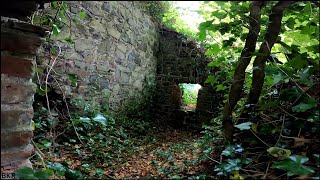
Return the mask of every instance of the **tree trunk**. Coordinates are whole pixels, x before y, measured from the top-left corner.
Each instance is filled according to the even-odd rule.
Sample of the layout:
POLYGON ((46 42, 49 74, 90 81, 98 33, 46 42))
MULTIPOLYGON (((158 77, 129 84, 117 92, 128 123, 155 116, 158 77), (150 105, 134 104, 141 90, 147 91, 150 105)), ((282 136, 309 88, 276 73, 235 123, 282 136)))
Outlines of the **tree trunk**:
MULTIPOLYGON (((271 50, 277 39, 281 29, 281 23, 283 15, 284 10, 295 2, 296 1, 279 1, 272 9, 272 11, 269 17, 269 23, 266 35, 264 39, 265 39, 261 46, 259 50, 259 54, 255 59, 253 65, 254 69, 253 71, 252 84, 248 98, 247 102, 248 108, 245 112, 250 112, 254 106, 258 101, 261 93, 264 82, 265 72, 265 68, 266 62, 270 55, 271 50)), ((242 116, 240 117, 244 117, 246 116, 242 116)))
POLYGON ((257 40, 260 30, 261 8, 268 3, 265 1, 253 1, 250 5, 250 26, 251 28, 247 36, 245 46, 242 52, 238 62, 237 67, 234 74, 234 79, 229 93, 229 97, 224 107, 223 114, 223 121, 224 137, 227 142, 232 142, 233 133, 234 129, 234 125, 232 119, 232 111, 237 103, 240 99, 240 95, 242 91, 245 78, 245 71, 252 58, 252 54, 255 50, 257 40))

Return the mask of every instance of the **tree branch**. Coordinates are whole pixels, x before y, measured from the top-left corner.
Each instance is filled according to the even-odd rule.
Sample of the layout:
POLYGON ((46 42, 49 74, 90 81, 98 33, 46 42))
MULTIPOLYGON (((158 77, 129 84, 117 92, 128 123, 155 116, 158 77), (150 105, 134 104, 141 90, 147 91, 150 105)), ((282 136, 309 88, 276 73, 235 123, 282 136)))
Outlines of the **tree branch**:
POLYGON ((226 141, 232 142, 232 138, 234 129, 231 114, 232 116, 232 111, 237 103, 240 99, 240 95, 242 91, 245 77, 245 71, 252 58, 252 54, 255 50, 257 40, 260 30, 261 8, 267 4, 267 1, 253 1, 250 5, 250 30, 247 36, 245 46, 238 61, 238 64, 234 74, 234 79, 229 92, 229 98, 224 107, 223 114, 223 120, 224 136, 226 141))
MULTIPOLYGON (((264 81, 265 73, 265 65, 267 60, 270 55, 271 50, 277 39, 281 29, 281 23, 283 15, 284 10, 295 2, 296 1, 279 1, 272 9, 272 11, 269 17, 269 26, 268 24, 267 32, 264 39, 265 39, 261 46, 259 50, 259 54, 255 59, 253 64, 254 70, 253 69, 252 86, 248 97, 247 104, 252 105, 256 104, 258 102, 262 89, 264 81)), ((254 106, 249 106, 250 109, 254 106)))

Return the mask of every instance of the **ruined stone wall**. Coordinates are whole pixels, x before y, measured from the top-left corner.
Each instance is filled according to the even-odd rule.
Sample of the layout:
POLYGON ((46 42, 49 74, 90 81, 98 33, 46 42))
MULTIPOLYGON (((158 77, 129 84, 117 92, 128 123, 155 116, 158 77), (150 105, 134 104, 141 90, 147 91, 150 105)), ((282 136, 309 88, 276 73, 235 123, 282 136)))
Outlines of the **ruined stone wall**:
POLYGON ((18 168, 24 166, 32 166, 28 159, 33 152, 33 147, 30 143, 33 135, 32 131, 31 122, 33 115, 33 109, 32 105, 33 101, 33 96, 35 92, 35 84, 32 83, 31 79, 34 73, 33 68, 36 53, 42 42, 42 38, 45 34, 44 29, 13 18, 1 17, 1 172, 2 178, 12 178, 11 174, 18 168))
MULTIPOLYGON (((124 106, 129 99, 134 96, 139 96, 146 86, 146 83, 151 83, 154 81, 156 72, 156 59, 155 55, 158 49, 159 35, 157 25, 152 21, 150 16, 144 12, 143 2, 127 1, 71 1, 67 4, 71 9, 72 14, 77 17, 80 11, 87 13, 85 19, 71 25, 71 37, 75 43, 74 46, 68 45, 62 41, 70 35, 70 30, 66 25, 62 30, 58 36, 54 38, 61 48, 61 52, 55 64, 53 74, 60 85, 67 98, 75 99, 78 98, 88 101, 92 101, 102 105, 109 105, 110 109, 116 112, 124 108, 124 106), (77 81, 77 86, 73 85, 69 79, 69 74, 75 74, 77 81)), ((44 46, 43 50, 44 54, 39 57, 40 64, 39 68, 44 68, 49 59, 48 54, 44 46)), ((58 93, 62 93, 57 83, 52 79, 53 89, 58 93)))
POLYGON ((180 34, 168 30, 162 29, 160 33, 160 42, 157 67, 157 85, 156 106, 158 118, 162 118, 164 122, 169 123, 176 127, 181 127, 184 119, 189 118, 184 116, 194 115, 191 113, 182 112, 183 110, 177 108, 179 106, 177 99, 181 98, 181 94, 177 93, 177 85, 180 83, 186 83, 199 84, 203 87, 199 90, 196 111, 196 121, 200 124, 204 122, 208 122, 212 118, 218 104, 216 97, 216 92, 211 85, 204 83, 210 71, 207 67, 208 61, 203 52, 194 42, 188 41, 180 34))

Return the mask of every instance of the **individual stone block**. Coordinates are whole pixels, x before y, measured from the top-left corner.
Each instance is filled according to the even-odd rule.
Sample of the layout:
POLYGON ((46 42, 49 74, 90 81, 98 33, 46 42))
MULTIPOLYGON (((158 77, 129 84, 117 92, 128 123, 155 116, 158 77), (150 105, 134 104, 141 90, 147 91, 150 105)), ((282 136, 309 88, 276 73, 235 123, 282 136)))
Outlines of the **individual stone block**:
POLYGON ((29 131, 24 131, 20 132, 20 131, 15 132, 9 131, 4 131, 4 133, 2 128, 1 130, 1 149, 9 148, 13 148, 25 146, 29 144, 33 136, 33 132, 31 130, 29 131))
MULTIPOLYGON (((11 76, 31 78, 33 74, 33 65, 32 61, 17 57, 9 56, 1 56, 1 74, 7 74, 11 76)), ((1 46, 2 49, 2 44, 1 46)), ((2 43, 2 39, 1 42, 2 43)))
POLYGON ((25 53, 36 54, 37 49, 39 48, 42 42, 41 38, 37 36, 33 35, 29 35, 21 33, 16 32, 18 31, 13 31, 9 29, 3 29, 5 30, 1 30, 1 50, 7 50, 13 52, 25 53))
POLYGON ((2 103, 1 108, 1 129, 8 129, 19 128, 30 127, 31 125, 31 121, 33 117, 33 110, 32 106, 26 107, 25 107, 22 105, 3 105, 2 103))
POLYGON ((24 102, 27 103, 32 103, 33 95, 35 92, 35 85, 29 81, 25 82, 26 81, 25 79, 9 77, 5 75, 1 75, 1 103, 7 103, 11 104, 24 102))

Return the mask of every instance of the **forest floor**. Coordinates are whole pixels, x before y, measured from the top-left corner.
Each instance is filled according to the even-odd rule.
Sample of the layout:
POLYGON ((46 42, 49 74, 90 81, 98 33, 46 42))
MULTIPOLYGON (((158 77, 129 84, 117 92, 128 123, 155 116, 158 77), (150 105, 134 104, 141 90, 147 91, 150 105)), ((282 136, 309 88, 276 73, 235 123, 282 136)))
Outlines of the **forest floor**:
POLYGON ((163 177, 164 174, 169 173, 170 170, 175 171, 173 178, 179 176, 175 173, 181 171, 179 173, 190 176, 204 172, 208 171, 205 165, 198 165, 190 166, 186 167, 184 161, 194 159, 198 159, 198 155, 193 152, 197 149, 196 140, 200 137, 200 133, 188 130, 180 130, 167 128, 155 134, 155 142, 150 142, 140 146, 138 151, 126 160, 118 169, 114 170, 105 171, 106 175, 114 177, 117 179, 130 178, 144 178, 148 179, 152 177, 163 177), (172 169, 173 166, 176 169, 172 169))
MULTIPOLYGON (((125 156, 113 161, 111 166, 101 168, 105 177, 112 179, 150 179, 154 178, 159 179, 168 178, 172 179, 190 177, 197 177, 202 174, 206 174, 206 176, 212 172, 212 162, 204 161, 200 161, 199 155, 202 150, 201 149, 198 141, 202 134, 193 130, 179 129, 173 129, 169 127, 163 127, 158 129, 156 133, 138 137, 142 143, 138 147, 137 145, 134 154, 125 156)), ((68 161, 70 169, 77 169, 84 165, 79 157, 72 153, 73 149, 63 148, 59 158, 46 157, 52 162, 63 162, 68 161)), ((92 170, 88 172, 89 177, 95 177, 96 171, 92 170)), ((53 177, 56 179, 61 179, 61 177, 53 177)), ((95 166, 99 168, 99 163, 95 166)))

